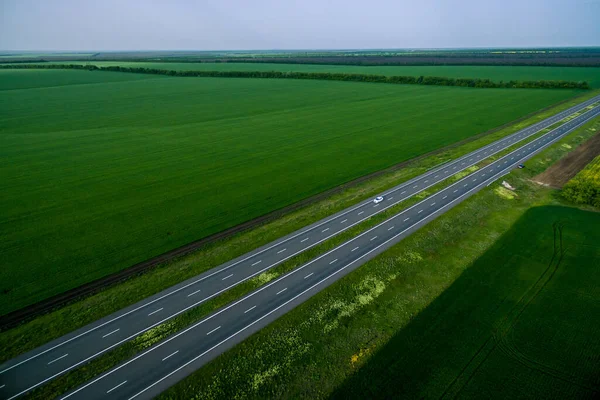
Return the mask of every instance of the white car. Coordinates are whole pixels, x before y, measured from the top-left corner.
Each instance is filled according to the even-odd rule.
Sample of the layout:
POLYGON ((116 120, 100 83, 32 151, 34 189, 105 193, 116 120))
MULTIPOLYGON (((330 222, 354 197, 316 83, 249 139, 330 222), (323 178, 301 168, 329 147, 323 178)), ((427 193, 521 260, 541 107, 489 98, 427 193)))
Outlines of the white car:
POLYGON ((373 202, 376 204, 381 202, 385 199, 381 196, 379 196, 375 198, 373 202))

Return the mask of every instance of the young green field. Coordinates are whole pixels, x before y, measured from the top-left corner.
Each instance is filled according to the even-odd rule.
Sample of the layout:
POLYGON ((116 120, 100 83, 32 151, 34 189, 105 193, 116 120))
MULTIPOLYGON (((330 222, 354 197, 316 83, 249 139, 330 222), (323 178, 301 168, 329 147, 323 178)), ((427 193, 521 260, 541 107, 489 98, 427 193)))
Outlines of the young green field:
POLYGON ((244 79, 175 78, 81 71, 4 71, 0 72, 0 174, 0 265, 0 314, 9 312, 263 214, 352 179, 477 134, 574 95, 574 91, 480 89, 384 85, 335 82, 244 79))
POLYGON ((600 291, 600 214, 565 207, 548 206, 531 209, 487 252, 424 311, 374 355, 363 367, 340 388, 333 398, 536 398, 592 398, 600 392, 600 365, 597 358, 600 353, 600 291))
POLYGON ((331 65, 260 63, 195 63, 133 62, 121 61, 113 62, 103 61, 81 62, 70 62, 52 62, 52 64, 91 64, 99 66, 107 66, 118 65, 130 67, 142 67, 182 71, 186 70, 227 71, 267 71, 300 72, 320 72, 347 73, 408 76, 433 76, 455 78, 474 78, 489 79, 493 81, 528 80, 532 81, 543 80, 588 81, 591 87, 600 89, 600 68, 594 67, 550 67, 528 66, 365 66, 331 65))

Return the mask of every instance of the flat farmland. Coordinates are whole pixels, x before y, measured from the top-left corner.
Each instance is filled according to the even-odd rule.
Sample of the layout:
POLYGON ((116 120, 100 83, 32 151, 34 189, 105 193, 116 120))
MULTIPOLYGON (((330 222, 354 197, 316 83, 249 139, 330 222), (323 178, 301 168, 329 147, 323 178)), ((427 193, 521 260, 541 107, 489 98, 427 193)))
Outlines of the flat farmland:
POLYGON ((7 313, 279 208, 358 177, 474 135, 575 95, 576 91, 562 90, 480 89, 369 84, 337 82, 249 79, 173 78, 130 74, 48 70, 0 71, 0 251, 0 314, 7 313), (57 87, 56 82, 65 80, 65 74, 72 74, 71 83, 57 87))
POLYGON ((336 65, 294 64, 264 63, 188 63, 154 62, 127 62, 123 61, 113 62, 92 61, 84 62, 52 62, 52 64, 91 64, 99 66, 107 66, 118 65, 130 67, 141 67, 181 71, 190 70, 221 71, 266 71, 299 72, 322 72, 368 74, 392 76, 431 76, 455 78, 472 78, 489 79, 493 81, 528 80, 547 80, 588 81, 593 88, 600 88, 600 68, 594 67, 549 67, 527 66, 358 66, 336 65))
POLYGON ((600 388, 600 342, 598 338, 600 327, 600 245, 600 214, 559 206, 544 206, 528 210, 505 235, 424 311, 384 346, 336 392, 333 398, 471 398, 504 399, 524 398, 569 399, 597 398, 600 388))

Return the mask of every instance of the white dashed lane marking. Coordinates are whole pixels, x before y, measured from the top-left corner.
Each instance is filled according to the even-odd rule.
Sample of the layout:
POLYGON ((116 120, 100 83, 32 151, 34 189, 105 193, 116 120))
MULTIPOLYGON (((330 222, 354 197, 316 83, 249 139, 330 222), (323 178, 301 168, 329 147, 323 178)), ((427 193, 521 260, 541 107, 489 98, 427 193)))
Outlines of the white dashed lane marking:
POLYGON ((178 350, 173 353, 162 359, 162 361, 164 361, 173 356, 179 352, 179 350, 178 350))
POLYGON ((119 328, 101 337, 104 338, 105 338, 115 333, 121 329, 119 328))
POLYGON ((222 327, 220 326, 218 326, 218 327, 210 331, 206 334, 207 336, 219 329, 222 327))
POLYGON ((126 383, 127 383, 127 380, 125 380, 125 381, 119 384, 106 392, 107 394, 113 391, 126 383))

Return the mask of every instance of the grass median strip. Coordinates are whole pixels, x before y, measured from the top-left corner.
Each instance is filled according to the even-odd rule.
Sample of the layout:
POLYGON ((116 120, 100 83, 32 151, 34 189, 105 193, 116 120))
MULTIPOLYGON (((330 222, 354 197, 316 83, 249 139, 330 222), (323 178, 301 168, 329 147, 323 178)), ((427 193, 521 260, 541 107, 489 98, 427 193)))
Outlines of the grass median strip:
POLYGON ((401 169, 392 171, 356 186, 349 188, 315 204, 254 229, 206 246, 194 253, 163 265, 148 273, 107 289, 100 293, 33 320, 20 326, 0 334, 0 344, 4 350, 0 357, 0 361, 4 361, 29 350, 80 327, 207 270, 300 228, 350 206, 431 169, 440 164, 458 157, 516 131, 550 116, 597 94, 595 92, 567 102, 506 128, 453 148, 446 149, 436 154, 416 161, 401 169))

